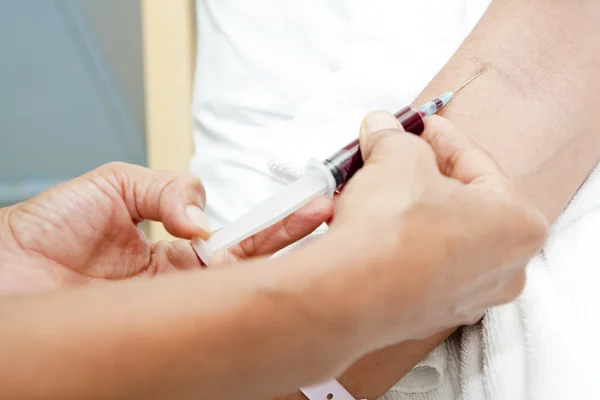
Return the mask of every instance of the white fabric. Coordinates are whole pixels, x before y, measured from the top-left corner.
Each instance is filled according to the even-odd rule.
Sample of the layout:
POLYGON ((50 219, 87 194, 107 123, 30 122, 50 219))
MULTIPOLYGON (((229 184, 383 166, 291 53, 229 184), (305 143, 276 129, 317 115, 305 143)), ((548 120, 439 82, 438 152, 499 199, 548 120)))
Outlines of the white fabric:
MULTIPOLYGON (((212 228, 217 229, 236 218, 282 185, 269 171, 266 163, 281 147, 279 141, 294 143, 304 138, 313 139, 319 132, 297 132, 290 128, 291 121, 312 112, 306 108, 307 98, 320 99, 320 103, 312 102, 313 106, 329 108, 322 128, 338 126, 343 119, 348 138, 353 137, 362 114, 372 108, 395 108, 412 98, 433 76, 449 57, 465 35, 480 11, 469 3, 484 3, 488 0, 302 0, 263 0, 254 2, 245 0, 197 0, 198 53, 193 104, 195 153, 190 169, 202 178, 208 193, 207 213, 212 228), (370 86, 373 79, 381 77, 376 86, 381 87, 393 71, 385 64, 392 55, 385 52, 392 44, 396 53, 403 53, 403 66, 397 68, 385 94, 373 91, 370 86), (346 86, 347 101, 331 95, 330 88, 343 82, 346 86), (391 28, 394 34, 385 42, 379 42, 378 37, 385 36, 391 28), (352 76, 360 77, 360 81, 347 81, 352 76)), ((339 136, 327 132, 319 149, 331 149, 339 145, 339 136)))
POLYGON ((277 137, 282 136, 293 139, 283 131, 277 130, 275 124, 292 120, 306 98, 326 75, 336 69, 335 61, 331 56, 340 40, 348 34, 358 0, 262 0, 258 1, 238 0, 197 0, 198 51, 193 110, 195 129, 194 139, 197 152, 191 163, 191 170, 202 177, 208 196, 207 211, 211 227, 216 229, 239 216, 251 206, 263 199, 281 185, 268 170, 266 161, 273 153, 277 137))
MULTIPOLYGON (((410 102, 444 64, 486 8, 488 0, 374 0, 370 1, 332 0, 283 1, 209 0, 199 1, 199 53, 194 108, 197 154, 191 167, 206 183, 211 222, 217 229, 301 173, 309 157, 324 158, 355 137, 363 114, 374 109, 394 110, 410 102)), ((600 387, 595 380, 600 343, 595 337, 600 319, 600 247, 595 243, 600 237, 600 172, 594 174, 559 220, 543 253, 528 267, 528 286, 519 302, 490 311, 481 324, 460 331, 431 354, 386 395, 385 399, 544 400, 572 398, 600 398, 600 387)))

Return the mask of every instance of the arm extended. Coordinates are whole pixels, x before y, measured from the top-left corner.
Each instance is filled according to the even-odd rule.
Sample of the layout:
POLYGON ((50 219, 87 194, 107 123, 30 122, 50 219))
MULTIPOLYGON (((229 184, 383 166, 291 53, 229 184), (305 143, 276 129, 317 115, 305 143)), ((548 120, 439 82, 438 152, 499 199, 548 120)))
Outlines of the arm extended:
POLYGON ((325 238, 291 255, 274 260, 258 261, 243 268, 225 268, 176 274, 149 280, 145 278, 78 289, 19 296, 0 296, 0 383, 3 399, 80 399, 84 398, 137 399, 201 398, 206 399, 259 399, 291 391, 300 384, 309 384, 346 369, 363 351, 364 331, 349 336, 347 326, 360 326, 355 315, 346 311, 348 301, 329 293, 328 284, 339 271, 353 265, 349 257, 329 254, 328 249, 346 242, 348 238, 325 238))
MULTIPOLYGON (((589 0, 494 0, 482 20, 447 65, 424 91, 415 104, 420 105, 483 69, 485 73, 463 92, 441 113, 489 152, 501 165, 505 171, 544 212, 550 223, 554 222, 580 186, 600 157, 600 115, 590 109, 600 103, 600 57, 597 52, 600 41, 600 2, 589 0)), ((351 368, 340 380, 356 398, 376 399, 387 391, 417 363, 451 333, 445 332, 420 342, 407 342, 370 355, 351 368)), ((294 394, 288 399, 303 399, 302 394, 294 394)))

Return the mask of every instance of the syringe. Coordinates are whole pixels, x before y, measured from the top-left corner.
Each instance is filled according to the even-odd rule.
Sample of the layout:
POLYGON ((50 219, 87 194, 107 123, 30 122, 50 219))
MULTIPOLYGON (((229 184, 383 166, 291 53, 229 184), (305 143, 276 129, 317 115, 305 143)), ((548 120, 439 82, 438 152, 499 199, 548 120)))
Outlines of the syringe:
MULTIPOLYGON (((272 196, 254 208, 230 225, 214 233, 209 240, 194 239, 193 243, 195 250, 202 261, 208 264, 212 255, 216 250, 229 248, 236 244, 269 227, 295 212, 319 196, 326 195, 333 197, 334 193, 342 188, 363 165, 363 161, 358 139, 339 150, 331 157, 323 161, 312 159, 308 162, 305 175, 272 196)), ((483 70, 457 89, 451 92, 447 92, 416 109, 410 106, 402 109, 395 115, 405 131, 418 135, 424 132, 425 126, 424 118, 434 115, 452 100, 457 93, 481 75, 483 70)))

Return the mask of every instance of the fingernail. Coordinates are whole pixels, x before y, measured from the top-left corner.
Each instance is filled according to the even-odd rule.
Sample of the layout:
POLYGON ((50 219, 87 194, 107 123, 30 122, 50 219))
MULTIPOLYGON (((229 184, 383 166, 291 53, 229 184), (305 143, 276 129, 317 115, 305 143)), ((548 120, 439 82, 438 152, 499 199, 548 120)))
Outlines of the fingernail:
POLYGON ((188 205, 185 210, 186 215, 190 222, 196 226, 201 229, 206 233, 206 237, 202 237, 202 239, 207 239, 210 235, 210 228, 206 216, 201 208, 197 206, 193 205, 188 205))
POLYGON ((365 128, 365 133, 370 134, 384 130, 392 129, 396 129, 399 127, 399 123, 395 116, 387 112, 383 111, 378 111, 370 113, 366 116, 363 125, 364 130, 365 128))

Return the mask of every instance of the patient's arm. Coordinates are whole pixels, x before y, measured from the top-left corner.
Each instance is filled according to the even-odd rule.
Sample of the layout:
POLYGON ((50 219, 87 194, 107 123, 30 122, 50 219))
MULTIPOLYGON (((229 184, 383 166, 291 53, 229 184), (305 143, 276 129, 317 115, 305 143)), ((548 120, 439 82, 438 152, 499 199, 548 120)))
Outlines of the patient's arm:
POLYGON ((550 222, 554 221, 567 204, 600 157, 600 62, 600 0, 495 0, 481 22, 458 52, 428 87, 417 103, 455 86, 463 79, 483 68, 486 72, 462 92, 442 114, 489 151, 500 163, 505 170, 544 211, 550 222))
MULTIPOLYGON (((600 0, 495 0, 480 23, 458 52, 427 88, 415 104, 420 104, 461 83, 482 69, 486 72, 461 93, 442 114, 489 151, 543 210, 550 222, 554 222, 600 157, 600 37, 600 0)), ((448 334, 443 334, 417 343, 405 343, 370 356, 355 366, 342 380, 355 396, 374 400, 394 384, 448 334)), ((302 395, 297 394, 289 398, 303 399, 302 395)))

